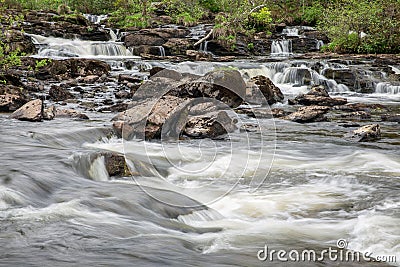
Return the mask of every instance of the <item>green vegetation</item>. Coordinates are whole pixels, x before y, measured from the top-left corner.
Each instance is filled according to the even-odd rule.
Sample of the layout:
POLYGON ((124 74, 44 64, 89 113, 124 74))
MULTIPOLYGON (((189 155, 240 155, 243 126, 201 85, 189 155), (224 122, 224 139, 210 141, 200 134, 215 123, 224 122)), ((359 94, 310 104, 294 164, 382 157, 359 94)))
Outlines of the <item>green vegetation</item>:
POLYGON ((326 49, 337 52, 354 53, 400 53, 400 1, 396 0, 378 0, 374 1, 362 0, 342 0, 329 5, 326 9, 319 24, 319 28, 331 38, 332 42, 326 49))
MULTIPOLYGON (((119 28, 139 28, 153 27, 166 22, 190 26, 200 23, 215 23, 213 37, 229 49, 235 49, 238 39, 242 36, 253 37, 255 33, 263 32, 269 36, 275 29, 275 25, 283 23, 287 25, 303 25, 316 26, 319 30, 328 35, 332 42, 324 47, 325 50, 346 53, 399 53, 400 33, 400 0, 394 0, 156 0, 88 0, 84 1, 72 0, 0 0, 3 9, 8 8, 43 10, 52 10, 57 12, 61 20, 74 21, 81 20, 80 13, 103 14, 109 14, 109 22, 119 28)), ((0 52, 4 54, 7 47, 3 42, 0 52)), ((254 44, 248 44, 248 50, 254 49, 254 44)))

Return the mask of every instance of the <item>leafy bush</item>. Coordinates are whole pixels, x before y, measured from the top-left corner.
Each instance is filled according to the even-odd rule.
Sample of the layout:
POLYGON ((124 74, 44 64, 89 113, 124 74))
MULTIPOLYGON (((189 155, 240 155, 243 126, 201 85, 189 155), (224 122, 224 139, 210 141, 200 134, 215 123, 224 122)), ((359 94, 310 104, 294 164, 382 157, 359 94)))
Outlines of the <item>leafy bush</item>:
POLYGON ((396 53, 400 52, 400 15, 398 11, 400 8, 400 1, 394 0, 378 0, 374 1, 362 0, 341 0, 330 5, 325 12, 319 27, 324 33, 325 31, 333 42, 330 46, 331 50, 338 52, 349 53, 396 53))

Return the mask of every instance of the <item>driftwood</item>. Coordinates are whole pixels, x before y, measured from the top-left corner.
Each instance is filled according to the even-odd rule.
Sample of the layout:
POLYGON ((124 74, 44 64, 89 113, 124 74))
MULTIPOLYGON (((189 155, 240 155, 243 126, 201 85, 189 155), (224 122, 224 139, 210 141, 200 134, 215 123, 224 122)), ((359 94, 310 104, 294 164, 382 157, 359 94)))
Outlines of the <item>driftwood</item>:
POLYGON ((204 37, 194 44, 194 46, 198 46, 199 45, 205 41, 209 38, 210 38, 214 31, 214 29, 210 29, 212 30, 204 37))

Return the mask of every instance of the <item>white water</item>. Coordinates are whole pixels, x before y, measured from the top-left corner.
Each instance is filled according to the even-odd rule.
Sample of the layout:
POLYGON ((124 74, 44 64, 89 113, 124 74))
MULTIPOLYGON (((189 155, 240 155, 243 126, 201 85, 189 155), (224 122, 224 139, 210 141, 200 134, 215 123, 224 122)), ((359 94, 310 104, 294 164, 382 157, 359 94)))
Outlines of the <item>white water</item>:
POLYGON ((282 40, 274 40, 271 45, 271 56, 290 56, 292 53, 292 42, 293 41, 284 39, 282 40))
POLYGON ((46 37, 38 35, 29 35, 32 39, 35 45, 39 47, 38 57, 48 57, 52 58, 63 57, 78 57, 91 58, 95 57, 104 58, 110 57, 111 58, 140 58, 133 55, 122 43, 112 41, 108 42, 82 41, 84 40, 74 39, 75 40, 52 37, 46 37))
POLYGON ((376 89, 375 92, 379 94, 399 94, 400 92, 400 85, 393 85, 387 82, 381 82, 376 85, 376 89))

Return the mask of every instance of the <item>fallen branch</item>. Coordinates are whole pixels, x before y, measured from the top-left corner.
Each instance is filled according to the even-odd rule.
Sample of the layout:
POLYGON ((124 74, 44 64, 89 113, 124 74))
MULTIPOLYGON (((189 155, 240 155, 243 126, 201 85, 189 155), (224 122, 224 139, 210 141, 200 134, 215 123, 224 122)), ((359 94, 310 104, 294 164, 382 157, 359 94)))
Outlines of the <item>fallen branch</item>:
POLYGON ((214 29, 210 29, 212 30, 204 37, 194 44, 194 46, 198 46, 199 45, 205 41, 209 38, 210 38, 213 33, 214 29))

